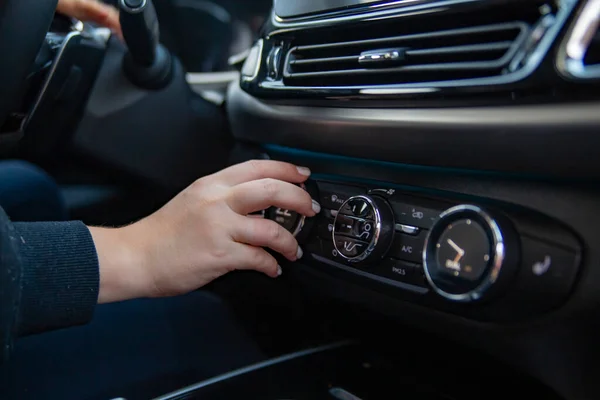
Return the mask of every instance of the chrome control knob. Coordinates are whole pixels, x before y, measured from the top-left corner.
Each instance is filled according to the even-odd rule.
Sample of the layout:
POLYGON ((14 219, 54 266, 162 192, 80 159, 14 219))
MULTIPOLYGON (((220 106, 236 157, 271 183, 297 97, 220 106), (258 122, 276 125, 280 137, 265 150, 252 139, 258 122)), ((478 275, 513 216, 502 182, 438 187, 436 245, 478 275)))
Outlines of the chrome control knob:
MULTIPOLYGON (((263 211, 262 214, 264 218, 272 220, 279 224, 291 233, 298 241, 301 244, 307 241, 314 223, 313 218, 309 218, 292 210, 275 207, 272 207, 263 211)), ((316 185, 313 181, 308 181, 303 184, 298 185, 309 193, 313 199, 319 199, 318 192, 316 185)))
POLYGON ((519 246, 506 241, 514 236, 510 227, 494 218, 477 206, 467 205, 460 205, 443 212, 427 237, 423 256, 425 273, 427 280, 436 293, 449 300, 460 302, 470 302, 479 300, 490 295, 502 280, 506 279, 514 270, 513 258, 519 246), (510 258, 507 262, 507 250, 510 246, 510 258))
POLYGON ((348 199, 340 208, 334 222, 332 235, 335 249, 341 257, 352 263, 363 263, 374 262, 381 259, 388 251, 393 240, 395 221, 391 206, 382 198, 378 196, 368 196, 360 195, 348 199))

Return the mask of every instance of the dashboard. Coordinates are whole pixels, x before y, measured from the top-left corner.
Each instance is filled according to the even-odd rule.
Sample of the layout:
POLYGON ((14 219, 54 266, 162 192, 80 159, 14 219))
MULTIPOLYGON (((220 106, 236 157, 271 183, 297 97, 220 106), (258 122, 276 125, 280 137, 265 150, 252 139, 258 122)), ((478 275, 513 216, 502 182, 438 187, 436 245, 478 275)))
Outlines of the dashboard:
POLYGON ((300 264, 287 266, 296 283, 347 304, 380 313, 488 353, 536 378, 568 399, 598 398, 600 387, 595 379, 599 352, 594 337, 600 300, 600 242, 597 236, 600 165, 596 153, 600 123, 598 37, 600 1, 547 1, 441 0, 437 1, 353 2, 276 2, 270 20, 242 68, 241 79, 229 88, 227 109, 232 129, 238 143, 232 162, 264 157, 309 166, 315 173, 305 188, 322 203, 323 213, 311 220, 284 209, 269 209, 264 214, 296 234, 307 255, 300 264))
POLYGON ((319 13, 325 11, 330 11, 340 9, 345 9, 369 3, 381 3, 381 0, 312 0, 299 2, 286 0, 274 0, 274 11, 277 16, 284 18, 295 17, 319 13))

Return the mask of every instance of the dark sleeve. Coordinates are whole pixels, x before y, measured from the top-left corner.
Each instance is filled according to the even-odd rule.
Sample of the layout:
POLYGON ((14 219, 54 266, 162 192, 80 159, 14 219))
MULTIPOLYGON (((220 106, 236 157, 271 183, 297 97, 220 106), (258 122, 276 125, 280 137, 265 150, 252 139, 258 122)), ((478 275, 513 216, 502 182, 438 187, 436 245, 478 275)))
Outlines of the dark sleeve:
MULTIPOLYGON (((0 208, 0 243, 6 244, 6 259, 4 250, 1 246, 2 256, 0 263, 1 279, 8 278, 5 284, 0 285, 0 290, 6 292, 6 296, 0 293, 0 309, 2 314, 0 325, 1 332, 9 332, 13 337, 87 323, 91 319, 98 298, 99 284, 99 270, 97 254, 89 229, 81 222, 11 223, 0 208)), ((3 337, 5 353, 9 348, 12 338, 8 334, 3 337)))

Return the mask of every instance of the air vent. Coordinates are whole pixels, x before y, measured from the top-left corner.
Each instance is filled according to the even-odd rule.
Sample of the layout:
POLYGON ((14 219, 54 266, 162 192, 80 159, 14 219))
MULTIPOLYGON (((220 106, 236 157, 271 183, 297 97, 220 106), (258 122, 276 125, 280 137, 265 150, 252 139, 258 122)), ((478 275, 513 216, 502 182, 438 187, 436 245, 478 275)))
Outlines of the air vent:
POLYGON ((284 80, 287 85, 302 86, 356 86, 461 80, 474 78, 496 76, 503 73, 528 35, 531 26, 527 22, 516 21, 509 22, 403 35, 311 45, 301 45, 291 48, 287 55, 284 73, 284 80))

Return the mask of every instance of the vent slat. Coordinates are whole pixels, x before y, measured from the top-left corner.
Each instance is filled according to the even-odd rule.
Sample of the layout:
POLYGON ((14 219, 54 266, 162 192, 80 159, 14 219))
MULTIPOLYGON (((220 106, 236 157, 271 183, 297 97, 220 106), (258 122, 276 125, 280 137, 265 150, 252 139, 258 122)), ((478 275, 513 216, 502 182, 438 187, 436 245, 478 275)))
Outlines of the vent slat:
POLYGON ((527 28, 527 24, 523 22, 508 23, 448 30, 443 31, 404 35, 377 39, 370 39, 354 41, 332 43, 324 44, 299 46, 294 49, 297 51, 304 51, 321 50, 363 45, 376 45, 385 44, 391 42, 396 42, 400 43, 425 39, 432 39, 455 36, 466 36, 475 35, 481 33, 488 33, 517 31, 521 31, 527 28))
POLYGON ((502 42, 477 44, 457 46, 453 46, 437 48, 425 49, 407 50, 406 52, 407 56, 439 55, 450 54, 476 52, 494 52, 500 50, 508 50, 512 46, 513 42, 507 41, 502 42))
POLYGON ((343 56, 341 57, 332 57, 320 58, 308 59, 294 60, 290 61, 290 65, 303 65, 323 63, 335 63, 353 61, 358 61, 359 56, 343 56))
MULTIPOLYGON (((437 48, 406 50, 406 56, 418 56, 459 53, 482 52, 495 52, 499 50, 507 50, 511 47, 512 42, 506 41, 497 43, 457 46, 453 46, 437 48)), ((290 65, 305 65, 323 63, 333 63, 354 61, 358 61, 359 57, 358 55, 353 55, 349 56, 332 57, 318 58, 314 58, 295 60, 290 61, 290 65)))
POLYGON ((318 76, 326 77, 350 75, 362 75, 385 74, 407 72, 449 71, 472 70, 494 70, 503 64, 495 60, 494 62, 470 62, 456 63, 413 65, 393 68, 377 69, 352 69, 312 72, 298 73, 291 73, 289 77, 298 78, 305 78, 318 76))
POLYGON ((384 37, 329 43, 292 46, 285 59, 284 84, 302 86, 354 86, 396 83, 442 81, 501 75, 513 58, 530 31, 531 24, 520 21, 507 21, 509 22, 466 27, 447 30, 396 35, 392 34, 384 37), (359 62, 361 55, 368 54, 389 54, 393 52, 401 55, 396 59, 383 58, 371 60, 368 64, 359 62))

